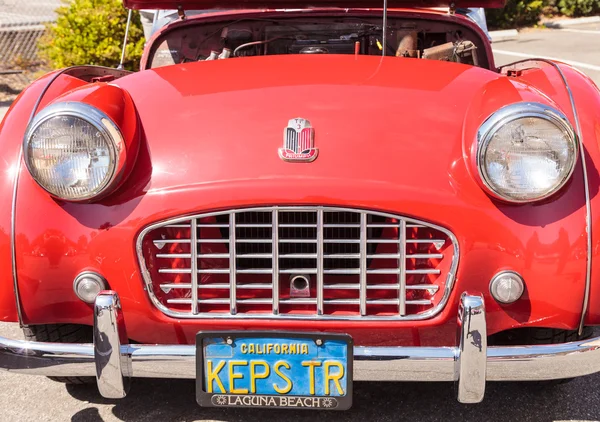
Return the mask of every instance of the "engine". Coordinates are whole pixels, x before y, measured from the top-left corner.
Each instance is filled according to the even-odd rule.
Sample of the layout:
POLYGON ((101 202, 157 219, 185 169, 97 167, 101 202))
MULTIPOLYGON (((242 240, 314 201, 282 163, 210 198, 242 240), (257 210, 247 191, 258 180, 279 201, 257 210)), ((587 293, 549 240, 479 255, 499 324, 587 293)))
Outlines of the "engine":
POLYGON ((382 55, 384 51, 391 56, 451 61, 487 67, 488 63, 481 37, 470 29, 451 22, 389 19, 385 40, 380 19, 360 17, 328 18, 322 17, 309 20, 305 18, 267 19, 243 19, 228 23, 180 27, 165 31, 154 43, 150 51, 149 66, 153 68, 192 61, 206 61, 251 56, 293 54, 335 54, 382 55))

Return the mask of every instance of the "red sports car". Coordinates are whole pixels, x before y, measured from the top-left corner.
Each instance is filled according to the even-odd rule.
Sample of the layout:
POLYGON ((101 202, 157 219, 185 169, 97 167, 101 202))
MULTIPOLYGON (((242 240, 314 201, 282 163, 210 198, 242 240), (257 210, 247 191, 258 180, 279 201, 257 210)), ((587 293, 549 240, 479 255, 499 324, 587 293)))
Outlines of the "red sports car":
POLYGON ((487 34, 460 7, 502 7, 502 0, 402 0, 341 2, 333 0, 124 0, 132 9, 177 9, 180 17, 159 30, 147 44, 139 73, 84 65, 53 72, 32 83, 12 106, 0 127, 0 194, 5 203, 0 212, 0 321, 20 322, 29 341, 0 338, 0 369, 52 377, 70 383, 96 382, 103 397, 125 397, 131 377, 196 378, 198 403, 208 407, 303 407, 344 410, 351 406, 353 381, 457 381, 457 400, 468 404, 482 401, 487 381, 550 381, 600 372, 600 337, 593 339, 591 327, 600 324, 600 149, 600 92, 586 76, 566 64, 532 59, 496 69, 487 34), (227 8, 192 16, 189 10, 227 8))

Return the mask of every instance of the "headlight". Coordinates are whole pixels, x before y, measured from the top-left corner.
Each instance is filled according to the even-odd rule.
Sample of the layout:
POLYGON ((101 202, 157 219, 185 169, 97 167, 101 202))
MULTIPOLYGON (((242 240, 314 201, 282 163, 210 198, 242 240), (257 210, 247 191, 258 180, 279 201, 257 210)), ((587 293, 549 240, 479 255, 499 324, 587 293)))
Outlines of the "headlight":
POLYGON ((37 114, 27 131, 24 142, 24 155, 26 164, 32 176, 38 184, 52 195, 65 200, 80 201, 91 199, 108 190, 116 181, 125 164, 125 147, 121 132, 108 116, 96 108, 85 103, 73 102, 65 102, 48 106, 37 114))
POLYGON ((559 111, 540 103, 517 103, 500 109, 485 121, 478 131, 477 160, 478 171, 484 185, 493 196, 512 202, 528 202, 544 199, 558 191, 568 180, 574 169, 577 158, 578 144, 577 138, 566 117, 559 111))

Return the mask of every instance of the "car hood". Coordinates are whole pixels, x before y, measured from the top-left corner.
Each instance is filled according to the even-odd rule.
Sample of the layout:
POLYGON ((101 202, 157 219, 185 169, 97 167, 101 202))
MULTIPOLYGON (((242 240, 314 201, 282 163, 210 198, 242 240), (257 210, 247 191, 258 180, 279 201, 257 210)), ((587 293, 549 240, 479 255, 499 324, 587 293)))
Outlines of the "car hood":
POLYGON ((415 186, 426 184, 453 194, 456 187, 449 184, 449 174, 465 167, 463 158, 475 138, 477 128, 484 119, 503 105, 521 101, 549 101, 532 88, 485 69, 453 63, 413 59, 383 58, 372 56, 291 55, 287 56, 270 56, 191 63, 143 71, 113 82, 129 92, 136 106, 151 165, 151 183, 144 188, 145 192, 192 185, 251 180, 342 180, 351 185, 367 180, 394 185, 415 186), (308 119, 314 129, 315 146, 320 151, 313 163, 288 163, 279 158, 278 149, 284 147, 284 133, 290 120, 296 118, 308 119))
MULTIPOLYGON (((323 7, 338 7, 342 8, 357 7, 381 8, 384 0, 312 0, 307 2, 296 0, 124 0, 125 7, 135 9, 177 9, 181 7, 186 10, 226 9, 277 8, 289 8, 293 9, 323 7)), ((481 7, 492 8, 504 6, 506 0, 392 0, 388 0, 388 7, 448 7, 452 3, 457 7, 481 7)))

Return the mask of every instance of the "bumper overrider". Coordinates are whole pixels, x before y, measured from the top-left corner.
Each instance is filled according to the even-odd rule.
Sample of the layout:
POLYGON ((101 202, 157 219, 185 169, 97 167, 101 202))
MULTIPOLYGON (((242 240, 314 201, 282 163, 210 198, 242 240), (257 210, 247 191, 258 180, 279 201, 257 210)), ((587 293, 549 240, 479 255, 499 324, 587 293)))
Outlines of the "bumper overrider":
MULTIPOLYGON (((376 347, 354 346, 353 379, 359 381, 455 381, 457 385, 457 399, 463 403, 476 403, 482 401, 487 381, 527 381, 561 379, 586 375, 600 371, 600 337, 567 343, 550 345, 487 347, 486 314, 482 295, 464 292, 462 296, 458 316, 457 347, 376 347)), ((94 316, 94 344, 67 344, 20 341, 0 337, 0 369, 11 372, 36 375, 68 377, 96 377, 100 393, 107 398, 125 398, 131 377, 186 379, 196 377, 196 345, 161 345, 127 344, 127 336, 118 294, 112 291, 104 291, 96 299, 94 316)))

